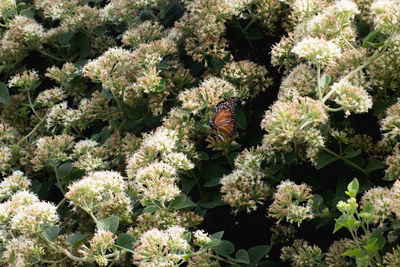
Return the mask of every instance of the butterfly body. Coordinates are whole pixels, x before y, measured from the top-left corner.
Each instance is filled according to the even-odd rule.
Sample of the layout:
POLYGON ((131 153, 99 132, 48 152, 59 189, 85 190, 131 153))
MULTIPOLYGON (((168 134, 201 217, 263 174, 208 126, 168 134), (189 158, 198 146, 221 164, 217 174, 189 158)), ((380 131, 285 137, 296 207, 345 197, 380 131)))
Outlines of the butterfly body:
POLYGON ((232 137, 236 134, 237 130, 237 124, 235 118, 234 107, 235 103, 234 98, 231 98, 226 101, 222 102, 217 105, 215 110, 211 116, 209 123, 211 127, 217 130, 217 134, 220 139, 224 140, 220 134, 221 132, 230 137, 232 137))

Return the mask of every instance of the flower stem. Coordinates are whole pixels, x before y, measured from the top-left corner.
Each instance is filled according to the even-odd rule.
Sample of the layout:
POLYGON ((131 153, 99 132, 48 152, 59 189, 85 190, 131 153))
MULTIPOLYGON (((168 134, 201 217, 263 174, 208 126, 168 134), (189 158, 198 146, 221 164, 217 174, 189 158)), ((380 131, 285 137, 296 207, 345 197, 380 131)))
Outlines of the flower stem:
POLYGON ((248 23, 244 29, 239 25, 239 26, 241 33, 234 39, 232 43, 235 44, 243 35, 247 33, 247 31, 250 27, 256 20, 255 16, 254 18, 253 16, 252 18, 249 23, 248 23))
POLYGON ((89 212, 88 213, 96 224, 97 226, 97 222, 98 222, 96 218, 91 211, 89 212))
POLYGON ((63 188, 62 187, 60 179, 58 176, 56 167, 53 167, 53 171, 54 170, 57 182, 57 184, 59 188, 63 195, 65 195, 65 192, 63 188))
POLYGON ((36 126, 32 129, 30 133, 29 133, 16 144, 16 146, 18 146, 33 134, 45 120, 46 116, 44 116, 36 126))
POLYGON ((39 233, 39 235, 49 246, 51 248, 58 252, 60 252, 67 256, 69 258, 73 260, 74 261, 80 262, 84 262, 89 261, 85 258, 82 258, 75 256, 66 249, 49 240, 45 237, 44 237, 42 233, 39 233))
POLYGON ((317 88, 319 100, 321 103, 322 104, 323 104, 322 99, 321 84, 320 85, 321 81, 320 83, 321 76, 320 78, 321 74, 321 68, 319 62, 317 65, 317 88))
POLYGON ((36 111, 32 103, 30 95, 29 90, 27 90, 27 93, 29 104, 33 112, 37 118, 41 119, 41 118, 36 111))
POLYGON ((220 257, 213 254, 205 253, 203 254, 206 255, 210 257, 218 260, 229 264, 236 267, 240 267, 241 266, 235 263, 220 257))
POLYGON ((57 209, 66 202, 67 199, 65 197, 57 204, 56 209, 57 209))
POLYGON ((61 62, 65 62, 66 61, 62 59, 46 52, 44 50, 38 49, 36 49, 34 50, 44 55, 53 59, 61 62))
MULTIPOLYGON (((349 165, 353 167, 363 173, 366 177, 369 177, 369 175, 366 171, 356 164, 340 155, 331 150, 327 148, 323 147, 322 149, 328 153, 345 162, 349 165)), ((372 184, 372 182, 367 178, 366 179, 372 184)))
POLYGON ((60 263, 65 261, 68 257, 66 256, 61 259, 59 260, 53 260, 55 261, 49 260, 47 260, 41 259, 40 262, 45 263, 60 263))
MULTIPOLYGON (((352 77, 353 75, 362 70, 368 66, 375 60, 384 54, 389 44, 393 34, 390 34, 389 38, 385 41, 385 44, 381 50, 376 50, 372 56, 363 64, 359 66, 355 69, 346 75, 342 80, 345 81, 352 77)), ((329 98, 329 97, 336 91, 332 90, 329 92, 323 97, 322 102, 323 103, 325 103, 329 98)))
POLYGON ((343 39, 347 46, 353 50, 358 50, 347 40, 348 39, 344 37, 341 31, 339 31, 339 34, 342 39, 343 39))

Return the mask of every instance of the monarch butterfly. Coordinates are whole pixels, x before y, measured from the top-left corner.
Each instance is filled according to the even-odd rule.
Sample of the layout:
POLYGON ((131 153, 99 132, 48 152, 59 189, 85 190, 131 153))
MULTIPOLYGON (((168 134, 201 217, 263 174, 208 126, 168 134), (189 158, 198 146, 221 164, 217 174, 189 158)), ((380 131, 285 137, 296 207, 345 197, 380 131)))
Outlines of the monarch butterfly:
POLYGON ((237 130, 237 123, 236 123, 234 110, 235 100, 234 98, 230 98, 223 102, 219 103, 210 118, 209 123, 211 127, 217 130, 217 135, 223 142, 224 140, 220 133, 221 132, 231 137, 235 135, 237 130))

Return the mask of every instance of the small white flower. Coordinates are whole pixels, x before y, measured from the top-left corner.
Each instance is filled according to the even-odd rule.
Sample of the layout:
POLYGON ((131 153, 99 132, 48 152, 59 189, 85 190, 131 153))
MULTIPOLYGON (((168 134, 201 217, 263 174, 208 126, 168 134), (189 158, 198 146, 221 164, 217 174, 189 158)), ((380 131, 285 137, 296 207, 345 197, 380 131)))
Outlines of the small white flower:
POLYGON ((332 41, 328 41, 324 39, 319 38, 306 37, 302 41, 298 43, 293 47, 292 52, 296 54, 298 57, 307 59, 311 61, 316 64, 327 65, 331 63, 336 59, 341 57, 341 48, 332 41))

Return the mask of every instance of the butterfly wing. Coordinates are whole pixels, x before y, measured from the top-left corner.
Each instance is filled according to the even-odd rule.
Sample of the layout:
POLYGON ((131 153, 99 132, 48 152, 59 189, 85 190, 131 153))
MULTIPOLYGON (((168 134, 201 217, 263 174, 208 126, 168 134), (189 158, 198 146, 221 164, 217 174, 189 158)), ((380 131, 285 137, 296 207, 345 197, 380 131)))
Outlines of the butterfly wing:
POLYGON ((234 117, 234 101, 231 97, 231 99, 219 104, 216 108, 210 119, 210 125, 218 131, 220 131, 231 137, 235 135, 237 129, 237 125, 235 120, 234 117))
POLYGON ((233 114, 232 110, 228 107, 221 109, 219 113, 216 115, 214 123, 218 129, 218 130, 223 132, 228 135, 232 136, 232 132, 233 134, 235 130, 235 121, 233 117, 234 114, 233 114))

